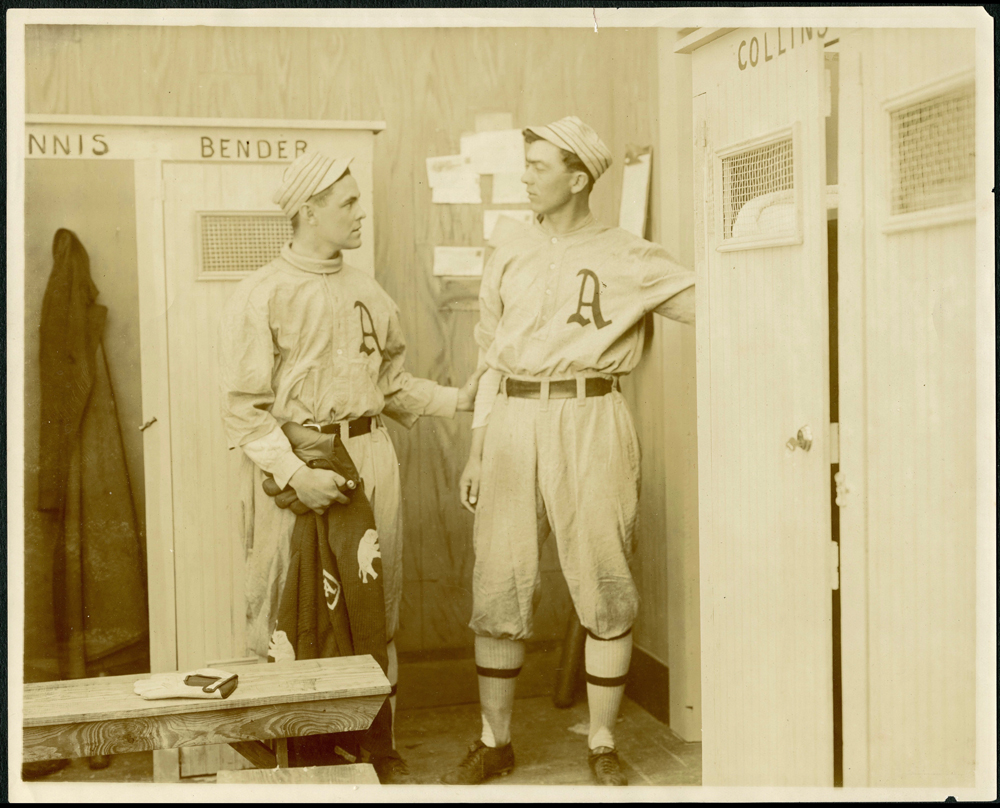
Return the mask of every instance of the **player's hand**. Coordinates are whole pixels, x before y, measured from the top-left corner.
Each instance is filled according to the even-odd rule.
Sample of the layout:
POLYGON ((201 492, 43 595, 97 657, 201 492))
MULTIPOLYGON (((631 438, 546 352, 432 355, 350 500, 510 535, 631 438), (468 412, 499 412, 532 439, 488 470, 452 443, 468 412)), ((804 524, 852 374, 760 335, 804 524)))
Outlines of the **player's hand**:
POLYGON ((481 460, 477 458, 470 458, 461 476, 459 485, 461 504, 470 512, 474 513, 478 499, 481 479, 481 460))
POLYGON ((487 365, 483 364, 476 368, 464 385, 459 389, 457 411, 473 411, 480 378, 488 369, 487 365))
POLYGON ((318 514, 323 514, 331 503, 348 504, 350 500, 341 492, 340 487, 346 485, 346 479, 333 471, 322 469, 314 469, 307 466, 301 466, 288 482, 295 491, 299 501, 318 514))

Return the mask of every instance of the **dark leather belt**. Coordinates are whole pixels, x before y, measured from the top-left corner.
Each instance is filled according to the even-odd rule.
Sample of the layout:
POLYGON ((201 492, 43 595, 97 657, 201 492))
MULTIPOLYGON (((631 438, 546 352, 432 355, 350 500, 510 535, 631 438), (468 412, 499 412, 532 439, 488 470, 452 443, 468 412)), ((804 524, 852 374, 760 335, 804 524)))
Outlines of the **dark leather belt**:
MULTIPOLYGON (((348 422, 348 437, 354 437, 370 433, 372 429, 372 423, 374 419, 371 417, 363 417, 348 422)), ((340 427, 339 423, 330 424, 321 426, 312 422, 307 421, 302 425, 308 428, 316 430, 323 434, 340 434, 340 427)))
MULTIPOLYGON (((541 382, 525 381, 509 378, 504 381, 504 389, 507 396, 525 398, 541 398, 541 382)), ((577 398, 577 383, 575 379, 553 381, 549 383, 549 398, 577 398)), ((589 397, 605 395, 613 391, 615 384, 613 380, 601 377, 590 377, 585 380, 585 395, 589 397)))

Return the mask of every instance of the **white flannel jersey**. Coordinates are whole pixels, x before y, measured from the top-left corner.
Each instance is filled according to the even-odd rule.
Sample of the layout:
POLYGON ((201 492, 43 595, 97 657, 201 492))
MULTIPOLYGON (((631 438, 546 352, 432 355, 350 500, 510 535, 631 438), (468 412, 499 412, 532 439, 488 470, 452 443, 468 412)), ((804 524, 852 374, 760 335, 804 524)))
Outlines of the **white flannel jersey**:
POLYGON ((480 291, 480 320, 474 332, 482 361, 490 368, 481 378, 472 427, 485 426, 502 376, 555 380, 587 375, 619 376, 632 372, 642 355, 645 315, 651 311, 681 322, 693 323, 695 273, 677 264, 662 247, 617 228, 601 225, 590 216, 576 230, 562 234, 548 233, 537 218, 531 228, 497 248, 485 268, 480 291))
POLYGON ((326 424, 384 413, 409 428, 420 415, 454 416, 459 390, 413 376, 404 369, 405 345, 396 304, 370 275, 343 262, 340 257, 322 262, 293 253, 286 244, 279 257, 241 281, 224 308, 220 329, 220 365, 223 419, 230 448, 240 447, 259 467, 273 474, 281 488, 302 465, 279 426, 288 421, 326 424))

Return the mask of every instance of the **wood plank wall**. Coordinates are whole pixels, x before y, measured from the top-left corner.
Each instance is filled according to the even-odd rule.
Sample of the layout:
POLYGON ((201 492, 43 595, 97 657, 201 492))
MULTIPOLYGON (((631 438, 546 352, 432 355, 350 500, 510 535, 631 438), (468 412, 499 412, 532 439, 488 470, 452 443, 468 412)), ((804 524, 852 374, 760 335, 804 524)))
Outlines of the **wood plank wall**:
POLYGON ((866 30, 848 53, 861 53, 864 197, 863 274, 864 379, 856 393, 864 396, 867 481, 849 477, 849 500, 867 498, 866 535, 851 535, 854 541, 867 541, 867 635, 868 785, 882 787, 973 786, 976 779, 976 454, 975 303, 976 289, 975 221, 969 221, 886 234, 881 229, 890 188, 888 117, 881 107, 885 101, 975 67, 975 44, 972 30, 866 30))
MULTIPOLYGON (((614 152, 615 164, 594 190, 593 207, 598 218, 616 224, 626 143, 658 145, 658 114, 657 77, 657 33, 653 30, 485 29, 286 29, 179 27, 28 26, 26 38, 27 109, 28 113, 298 119, 385 120, 388 128, 376 138, 374 214, 377 278, 399 305, 409 341, 408 365, 412 373, 459 385, 473 368, 476 283, 442 282, 431 274, 434 245, 482 245, 482 205, 432 206, 423 166, 425 157, 457 153, 462 132, 473 131, 476 112, 509 111, 517 128, 575 113, 595 127, 614 152)), ((410 431, 392 428, 402 468, 406 529, 405 582, 399 650, 412 652, 470 647, 471 518, 457 503, 456 485, 468 450, 469 415, 452 422, 426 418, 410 431)), ((561 637, 569 603, 553 546, 544 552, 543 597, 538 623, 540 638, 561 637)), ((654 608, 643 607, 652 629, 641 634, 643 645, 666 648, 663 582, 652 587, 654 608)), ((645 564, 652 581, 663 576, 645 564)), ((646 589, 645 572, 639 571, 640 590, 646 589)), ((483 180, 484 200, 489 198, 489 180, 483 180)))

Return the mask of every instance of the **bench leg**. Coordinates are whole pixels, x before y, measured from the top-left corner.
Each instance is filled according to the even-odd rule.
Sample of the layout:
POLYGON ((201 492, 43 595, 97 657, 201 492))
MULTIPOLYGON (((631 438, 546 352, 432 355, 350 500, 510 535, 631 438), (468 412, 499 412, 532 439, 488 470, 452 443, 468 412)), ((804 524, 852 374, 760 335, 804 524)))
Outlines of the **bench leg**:
POLYGON ((264 768, 268 769, 289 767, 287 738, 279 738, 270 742, 273 747, 261 741, 253 741, 231 742, 229 745, 258 768, 264 768))
POLYGON ((276 768, 278 765, 277 756, 262 741, 242 741, 240 742, 231 742, 229 745, 258 768, 267 769, 276 768))

